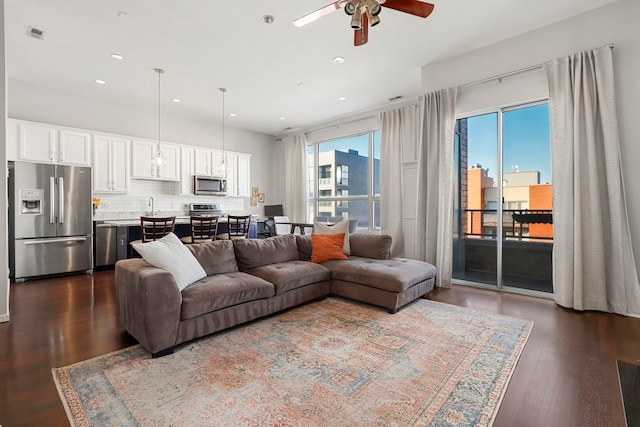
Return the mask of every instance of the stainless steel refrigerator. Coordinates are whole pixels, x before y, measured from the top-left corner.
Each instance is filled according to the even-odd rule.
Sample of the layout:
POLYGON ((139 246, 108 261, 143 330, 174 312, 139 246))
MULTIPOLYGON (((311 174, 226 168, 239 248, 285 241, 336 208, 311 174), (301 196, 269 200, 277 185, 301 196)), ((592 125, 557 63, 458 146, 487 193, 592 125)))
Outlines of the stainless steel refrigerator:
POLYGON ((19 162, 9 162, 9 255, 11 278, 18 282, 38 276, 79 271, 90 273, 93 269, 93 243, 91 177, 91 169, 87 167, 19 162))

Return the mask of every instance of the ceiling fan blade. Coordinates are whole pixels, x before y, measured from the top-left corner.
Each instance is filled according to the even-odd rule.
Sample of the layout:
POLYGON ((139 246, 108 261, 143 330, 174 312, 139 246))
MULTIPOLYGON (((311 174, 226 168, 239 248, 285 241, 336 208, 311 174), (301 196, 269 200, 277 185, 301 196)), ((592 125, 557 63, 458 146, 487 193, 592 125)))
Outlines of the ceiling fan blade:
POLYGON ((368 41, 368 33, 369 23, 367 15, 363 13, 362 17, 361 30, 354 30, 354 46, 360 46, 366 44, 368 41))
POLYGON ((297 19, 293 22, 295 26, 300 27, 306 25, 343 7, 347 0, 338 0, 333 3, 323 7, 317 10, 297 19))
POLYGON ((381 2, 382 6, 424 18, 428 17, 432 12, 434 8, 433 4, 424 2, 417 0, 387 0, 383 3, 381 2))

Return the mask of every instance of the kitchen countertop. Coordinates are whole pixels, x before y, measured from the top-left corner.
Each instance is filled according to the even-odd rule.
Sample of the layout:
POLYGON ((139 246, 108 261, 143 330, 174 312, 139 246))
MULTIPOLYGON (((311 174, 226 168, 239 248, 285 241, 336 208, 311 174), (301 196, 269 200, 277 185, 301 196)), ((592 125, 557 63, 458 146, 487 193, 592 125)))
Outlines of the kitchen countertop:
MULTIPOLYGON (((131 219, 126 219, 108 220, 108 219, 97 221, 102 224, 110 225, 123 226, 140 226, 140 218, 133 218, 131 219)), ((176 216, 176 224, 190 224, 190 216, 176 216)), ((226 216, 222 217, 219 217, 219 223, 226 223, 228 220, 226 216)))

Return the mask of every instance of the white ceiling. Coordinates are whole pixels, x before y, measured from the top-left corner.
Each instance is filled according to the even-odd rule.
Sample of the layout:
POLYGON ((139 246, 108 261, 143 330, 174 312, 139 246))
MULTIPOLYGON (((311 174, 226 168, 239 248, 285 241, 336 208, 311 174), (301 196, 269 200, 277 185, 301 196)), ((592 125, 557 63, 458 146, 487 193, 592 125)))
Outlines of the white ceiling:
POLYGON ((275 135, 283 133, 284 128, 298 128, 353 113, 382 106, 395 96, 412 97, 420 92, 422 65, 449 57, 555 22, 614 1, 610 0, 432 0, 436 8, 430 17, 423 19, 385 8, 380 15, 382 23, 369 30, 369 44, 355 48, 348 18, 341 9, 300 29, 293 25, 292 20, 332 2, 328 0, 21 0, 5 0, 5 23, 8 76, 12 78, 149 109, 157 108, 158 84, 154 67, 166 70, 161 79, 163 112, 219 122, 221 113, 220 87, 227 87, 226 112, 237 114, 225 120, 230 125, 275 135), (28 26, 45 31, 44 41, 28 37, 28 26), (268 25, 261 20, 264 14, 274 15, 275 23, 268 25), (331 60, 338 55, 344 57, 345 63, 336 64, 331 60), (124 60, 111 59, 111 53, 123 54, 124 60), (106 80, 106 85, 95 84, 96 79, 106 80), (171 102, 172 97, 182 99, 179 104, 171 102))

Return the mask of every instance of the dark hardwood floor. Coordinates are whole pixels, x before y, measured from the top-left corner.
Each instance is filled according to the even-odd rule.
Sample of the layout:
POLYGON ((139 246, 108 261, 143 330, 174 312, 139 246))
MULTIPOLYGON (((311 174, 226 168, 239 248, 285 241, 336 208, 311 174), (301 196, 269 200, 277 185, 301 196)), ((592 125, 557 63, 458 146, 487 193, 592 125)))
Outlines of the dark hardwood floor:
MULTIPOLYGON (((434 300, 535 321, 533 330, 508 387, 494 425, 498 427, 553 426, 625 426, 616 366, 616 358, 634 364, 640 364, 640 319, 593 312, 580 313, 558 307, 553 301, 459 286, 449 290, 434 290, 429 297, 434 300)), ((113 285, 113 270, 98 273, 29 282, 12 286, 10 292, 10 308, 11 322, 0 324, 0 421, 1 427, 24 426, 66 426, 68 422, 51 377, 51 369, 84 360, 135 344, 118 323, 113 285)))

